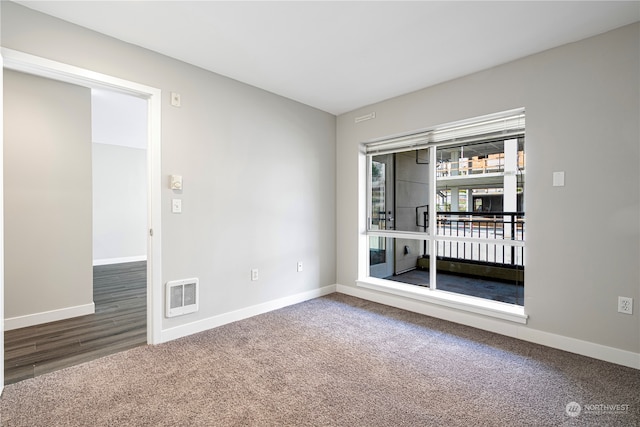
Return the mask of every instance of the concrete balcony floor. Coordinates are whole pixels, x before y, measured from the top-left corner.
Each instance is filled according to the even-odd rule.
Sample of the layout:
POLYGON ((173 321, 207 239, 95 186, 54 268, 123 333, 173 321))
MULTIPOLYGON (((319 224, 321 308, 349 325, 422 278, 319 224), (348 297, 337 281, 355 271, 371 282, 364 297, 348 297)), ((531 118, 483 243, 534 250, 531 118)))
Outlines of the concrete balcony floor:
MULTIPOLYGON (((438 273, 437 278, 437 288, 441 290, 498 301, 524 306, 524 284, 515 285, 507 283, 477 278, 442 273, 438 273)), ((424 270, 415 269, 415 270, 384 278, 389 280, 421 286, 429 286, 429 272, 424 270)))

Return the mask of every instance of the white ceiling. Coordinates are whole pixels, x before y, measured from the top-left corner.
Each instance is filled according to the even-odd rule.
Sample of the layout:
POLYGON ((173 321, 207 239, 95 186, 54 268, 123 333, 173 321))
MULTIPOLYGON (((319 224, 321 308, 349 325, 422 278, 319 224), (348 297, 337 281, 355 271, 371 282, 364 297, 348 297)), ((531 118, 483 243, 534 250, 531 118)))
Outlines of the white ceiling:
POLYGON ((147 1, 17 1, 28 7, 181 60, 337 115, 363 106, 495 66, 522 57, 610 30, 640 20, 640 1, 578 1, 489 2, 481 1, 353 1, 285 2, 147 1))

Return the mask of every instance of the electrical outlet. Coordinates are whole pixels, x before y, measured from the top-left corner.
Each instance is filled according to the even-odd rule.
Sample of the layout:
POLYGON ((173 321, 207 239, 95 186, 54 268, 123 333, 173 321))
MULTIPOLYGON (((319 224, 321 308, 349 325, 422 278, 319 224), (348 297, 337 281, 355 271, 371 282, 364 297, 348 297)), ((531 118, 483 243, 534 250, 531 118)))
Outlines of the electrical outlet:
POLYGON ((255 268, 251 270, 251 280, 253 281, 257 281, 259 278, 258 270, 259 269, 255 268))
POLYGON ((302 272, 303 270, 303 265, 302 261, 299 261, 297 264, 297 272, 302 272))
POLYGON ((618 312, 626 314, 632 314, 633 308, 633 300, 632 298, 619 296, 618 299, 618 312))

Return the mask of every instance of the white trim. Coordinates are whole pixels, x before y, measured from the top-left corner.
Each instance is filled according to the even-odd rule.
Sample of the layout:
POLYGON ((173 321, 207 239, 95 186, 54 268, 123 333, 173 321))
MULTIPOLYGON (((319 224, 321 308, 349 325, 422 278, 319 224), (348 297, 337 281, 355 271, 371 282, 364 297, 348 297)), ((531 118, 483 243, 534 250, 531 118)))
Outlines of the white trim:
POLYGON ((405 297, 424 301, 429 303, 459 310, 496 318, 522 324, 526 324, 528 317, 524 311, 524 307, 512 304, 496 301, 455 293, 387 280, 369 277, 365 279, 357 281, 357 286, 405 297))
MULTIPOLYGON (((0 397, 4 389, 4 302, 4 228, 0 225, 0 397)), ((4 58, 0 52, 0 100, 3 100, 0 103, 0 185, 0 212, 0 224, 4 224, 3 211, 4 213, 3 202, 4 198, 3 193, 3 154, 4 150, 3 131, 3 106, 4 102, 3 93, 3 70, 4 58)))
POLYGON ((442 319, 534 343, 561 350, 566 351, 633 368, 640 369, 640 354, 599 344, 537 330, 523 325, 466 312, 456 310, 446 307, 432 304, 412 298, 403 297, 386 293, 382 293, 360 287, 346 286, 338 284, 335 288, 337 292, 417 313, 442 319))
POLYGON ((133 262, 146 261, 148 257, 145 255, 139 255, 141 256, 122 257, 118 258, 98 259, 93 259, 93 266, 99 266, 116 264, 133 262))
POLYGON ((336 292, 336 285, 329 285, 321 288, 296 294, 234 311, 203 319, 190 323, 163 330, 162 329, 161 342, 166 342, 214 328, 230 323, 248 318, 312 299, 336 292))
POLYGON ((147 151, 148 171, 148 228, 154 232, 147 240, 147 342, 152 345, 160 342, 162 319, 161 216, 161 90, 156 88, 40 57, 6 48, 1 48, 0 53, 4 60, 4 67, 10 69, 86 87, 94 89, 107 89, 143 98, 148 100, 148 147, 147 151))
MULTIPOLYGON (((519 240, 512 240, 492 238, 452 236, 439 234, 433 235, 423 232, 389 230, 388 230, 370 230, 366 232, 367 236, 392 238, 428 241, 433 240, 439 242, 460 242, 473 243, 490 244, 504 246, 525 247, 525 241, 519 240)), ((437 222, 434 218, 434 223, 437 222)))
POLYGON ((94 89, 105 89, 140 97, 145 98, 160 90, 148 86, 100 73, 26 53, 3 47, 2 46, 1 51, 4 61, 4 68, 68 83, 94 89))
MULTIPOLYGON (((429 289, 435 292, 437 284, 437 255, 438 241, 434 239, 428 240, 428 246, 429 254, 433 254, 436 256, 430 256, 429 261, 429 289)), ((428 218, 429 222, 428 229, 428 233, 432 236, 437 236, 437 209, 432 208, 437 206, 437 199, 436 194, 437 188, 434 188, 433 191, 428 191, 428 204, 432 207, 428 212, 428 218)), ((429 150, 429 164, 428 168, 429 178, 429 182, 433 183, 437 183, 437 172, 436 168, 437 156, 437 151, 435 147, 431 147, 429 150)))
POLYGON ((4 330, 7 331, 52 322, 96 313, 95 312, 95 306, 93 302, 89 304, 81 305, 26 315, 9 318, 5 319, 4 330))
POLYGON ((527 341, 566 351, 633 368, 640 370, 640 353, 636 353, 599 344, 534 329, 526 328, 519 328, 517 338, 527 341))

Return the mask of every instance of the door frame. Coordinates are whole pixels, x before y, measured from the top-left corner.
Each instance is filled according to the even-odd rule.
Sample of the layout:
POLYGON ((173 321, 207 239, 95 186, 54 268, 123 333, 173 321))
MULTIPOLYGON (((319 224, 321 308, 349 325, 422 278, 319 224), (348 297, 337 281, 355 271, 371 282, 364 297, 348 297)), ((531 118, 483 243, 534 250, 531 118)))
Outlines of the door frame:
MULTIPOLYGON (((161 342, 162 311, 161 202, 161 90, 156 88, 40 57, 11 49, 0 48, 0 65, 7 69, 47 78, 93 89, 105 89, 146 99, 148 103, 148 121, 147 164, 148 168, 147 201, 148 228, 147 233, 147 344, 157 344, 161 342)), ((4 318, 3 312, 4 300, 4 257, 0 255, 0 326, 0 350, 4 350, 4 318)), ((2 353, 0 368, 0 394, 4 384, 4 351, 2 353)), ((2 165, 0 161, 0 190, 3 188, 2 165)), ((0 160, 3 147, 2 131, 0 132, 0 160)), ((0 114, 0 131, 2 127, 3 116, 0 114)))

